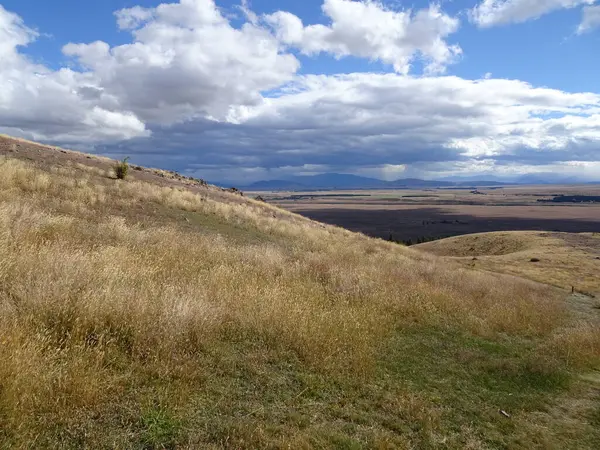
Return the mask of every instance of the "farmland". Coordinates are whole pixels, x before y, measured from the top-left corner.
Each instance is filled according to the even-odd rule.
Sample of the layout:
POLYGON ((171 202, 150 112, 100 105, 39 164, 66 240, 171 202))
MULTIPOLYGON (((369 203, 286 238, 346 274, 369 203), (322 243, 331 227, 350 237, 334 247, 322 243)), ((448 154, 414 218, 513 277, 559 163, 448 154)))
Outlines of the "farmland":
POLYGON ((260 193, 266 201, 315 220, 339 226, 375 237, 387 239, 391 236, 394 240, 415 242, 422 238, 429 240, 482 232, 521 230, 563 232, 600 232, 600 203, 585 203, 551 202, 556 196, 600 196, 600 185, 571 185, 555 186, 545 185, 541 186, 512 186, 485 188, 376 191, 303 192, 285 193, 280 192, 260 193))

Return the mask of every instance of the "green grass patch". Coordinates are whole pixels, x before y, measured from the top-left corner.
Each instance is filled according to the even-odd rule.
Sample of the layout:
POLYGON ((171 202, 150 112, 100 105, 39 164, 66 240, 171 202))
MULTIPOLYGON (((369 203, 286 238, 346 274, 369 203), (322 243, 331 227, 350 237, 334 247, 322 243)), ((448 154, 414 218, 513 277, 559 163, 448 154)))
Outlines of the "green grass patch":
POLYGON ((459 433, 467 427, 477 429, 477 436, 488 445, 502 447, 510 444, 512 436, 518 428, 514 418, 527 413, 546 409, 554 398, 569 387, 570 375, 551 358, 545 358, 538 350, 534 342, 517 339, 490 340, 452 331, 412 329, 399 331, 385 348, 381 371, 400 383, 404 383, 412 391, 420 392, 431 402, 439 404, 443 410, 442 421, 447 431, 459 433), (511 417, 506 417, 501 411, 505 412, 511 417))
POLYGON ((168 408, 162 405, 152 405, 144 409, 140 418, 140 442, 141 446, 144 450, 165 449, 172 449, 176 448, 181 429, 181 423, 168 408))

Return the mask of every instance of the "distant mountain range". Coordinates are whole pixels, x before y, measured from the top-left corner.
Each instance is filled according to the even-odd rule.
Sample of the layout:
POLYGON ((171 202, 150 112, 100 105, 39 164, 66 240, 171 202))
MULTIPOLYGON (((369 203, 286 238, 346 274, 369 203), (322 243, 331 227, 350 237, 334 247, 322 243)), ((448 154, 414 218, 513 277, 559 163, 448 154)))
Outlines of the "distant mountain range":
POLYGON ((495 186, 501 186, 509 183, 492 180, 461 180, 457 181, 439 180, 427 180, 412 178, 400 179, 392 181, 386 181, 378 179, 347 174, 330 173, 310 176, 296 176, 284 179, 259 181, 246 186, 241 186, 240 189, 251 191, 273 191, 282 190, 289 191, 312 190, 355 190, 366 189, 404 189, 456 187, 495 186))
MULTIPOLYGON (((456 188, 499 187, 509 185, 535 185, 582 184, 598 184, 598 182, 585 181, 574 177, 561 176, 550 173, 542 173, 524 174, 509 180, 499 178, 492 175, 483 179, 477 176, 455 177, 448 177, 435 180, 426 180, 414 178, 406 178, 389 181, 349 174, 327 173, 311 176, 294 176, 283 179, 265 180, 246 185, 235 185, 239 189, 247 191, 304 191, 327 190, 357 190, 380 189, 416 189, 439 188, 456 188)), ((227 183, 213 182, 212 184, 223 187, 232 187, 227 183)))

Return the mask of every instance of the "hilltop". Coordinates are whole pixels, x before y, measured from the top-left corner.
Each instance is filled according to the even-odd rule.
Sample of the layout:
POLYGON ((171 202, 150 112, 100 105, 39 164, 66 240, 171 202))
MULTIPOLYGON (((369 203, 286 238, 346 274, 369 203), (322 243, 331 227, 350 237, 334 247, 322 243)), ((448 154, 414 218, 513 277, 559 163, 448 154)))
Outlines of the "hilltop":
POLYGON ((135 166, 126 180, 115 179, 108 159, 0 136, 0 448, 537 448, 595 448, 600 439, 599 381, 600 339, 596 309, 574 308, 572 296, 561 289, 508 275, 473 270, 460 262, 319 223, 275 207, 175 173, 135 166))

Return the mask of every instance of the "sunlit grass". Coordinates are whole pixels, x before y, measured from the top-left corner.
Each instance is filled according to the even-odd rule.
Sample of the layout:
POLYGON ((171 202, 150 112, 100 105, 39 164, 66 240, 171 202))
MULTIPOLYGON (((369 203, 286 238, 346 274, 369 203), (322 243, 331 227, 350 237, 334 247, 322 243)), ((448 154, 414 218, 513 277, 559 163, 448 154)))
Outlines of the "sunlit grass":
POLYGON ((243 200, 232 194, 228 201, 214 201, 210 189, 201 193, 106 177, 104 172, 75 166, 44 171, 20 160, 2 159, 0 167, 0 445, 17 448, 40 447, 248 447, 392 447, 437 446, 485 448, 487 442, 498 443, 496 425, 481 425, 468 416, 481 409, 479 396, 494 398, 499 390, 488 385, 505 376, 534 376, 520 384, 517 401, 530 398, 543 404, 551 393, 566 390, 571 374, 594 367, 600 354, 599 330, 588 323, 574 323, 558 292, 540 285, 462 269, 432 256, 311 221, 260 202, 243 200), (454 377, 448 388, 454 390, 460 376, 474 376, 471 394, 464 405, 452 406, 455 390, 439 398, 429 381, 437 376, 454 377), (475 359, 457 360, 443 349, 446 338, 457 349, 478 343, 475 359), (486 342, 506 349, 488 359, 486 342), (536 383, 562 379, 539 392, 536 383), (437 355, 443 355, 443 369, 431 364, 437 355), (456 368, 475 361, 479 363, 458 372, 456 368), (425 380, 418 390, 409 380, 425 380), (212 218, 197 224, 188 217, 212 218), (452 420, 448 408, 459 407, 452 420))
POLYGON ((511 274, 570 290, 573 288, 579 292, 600 294, 600 260, 595 249, 600 248, 600 236, 595 233, 569 233, 526 231, 512 231, 475 234, 455 237, 422 244, 418 249, 451 259, 457 263, 495 272, 511 274))

